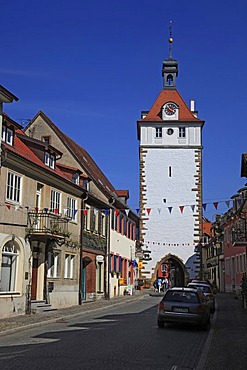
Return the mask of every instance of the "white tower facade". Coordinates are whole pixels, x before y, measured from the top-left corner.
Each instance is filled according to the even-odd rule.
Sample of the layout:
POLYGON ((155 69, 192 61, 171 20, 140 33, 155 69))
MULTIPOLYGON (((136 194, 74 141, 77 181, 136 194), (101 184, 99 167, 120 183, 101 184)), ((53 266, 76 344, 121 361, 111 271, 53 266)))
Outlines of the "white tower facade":
POLYGON ((138 121, 138 131, 140 163, 140 239, 144 245, 144 256, 141 274, 142 278, 153 280, 167 276, 172 280, 173 285, 183 285, 189 278, 189 271, 186 267, 186 262, 194 253, 195 247, 200 241, 202 230, 202 129, 204 122, 197 118, 197 114, 194 110, 194 100, 189 109, 176 88, 176 78, 178 74, 178 62, 172 58, 172 41, 170 37, 170 58, 163 62, 162 74, 164 78, 164 86, 150 110, 142 113, 142 119, 138 121))

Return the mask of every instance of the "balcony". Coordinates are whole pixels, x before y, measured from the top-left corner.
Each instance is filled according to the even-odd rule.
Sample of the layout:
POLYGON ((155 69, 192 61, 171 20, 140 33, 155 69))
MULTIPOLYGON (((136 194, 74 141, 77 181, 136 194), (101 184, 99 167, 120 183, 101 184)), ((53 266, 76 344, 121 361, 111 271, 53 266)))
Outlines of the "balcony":
POLYGON ((26 232, 29 236, 40 236, 44 237, 45 236, 55 238, 66 238, 70 236, 68 229, 68 219, 52 213, 30 211, 32 212, 28 212, 28 216, 26 232))
POLYGON ((241 246, 247 246, 247 239, 246 224, 246 220, 244 220, 244 222, 239 223, 239 224, 232 228, 232 240, 233 244, 232 245, 236 247, 241 246))
POLYGON ((100 235, 89 231, 84 230, 83 233, 83 246, 88 248, 95 249, 103 251, 106 251, 106 245, 107 247, 106 241, 106 237, 100 235))

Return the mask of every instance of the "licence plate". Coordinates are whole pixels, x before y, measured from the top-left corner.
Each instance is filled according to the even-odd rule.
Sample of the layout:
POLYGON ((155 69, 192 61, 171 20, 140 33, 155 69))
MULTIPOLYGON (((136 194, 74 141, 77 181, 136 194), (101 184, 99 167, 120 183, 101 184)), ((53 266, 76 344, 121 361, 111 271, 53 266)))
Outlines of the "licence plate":
POLYGON ((188 312, 188 308, 174 307, 173 310, 174 312, 187 313, 188 312))

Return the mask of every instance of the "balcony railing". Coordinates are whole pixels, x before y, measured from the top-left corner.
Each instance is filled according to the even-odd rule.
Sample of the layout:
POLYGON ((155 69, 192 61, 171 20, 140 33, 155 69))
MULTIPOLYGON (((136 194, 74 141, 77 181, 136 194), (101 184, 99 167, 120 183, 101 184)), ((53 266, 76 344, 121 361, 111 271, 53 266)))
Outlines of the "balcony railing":
POLYGON ((232 238, 233 246, 247 246, 247 234, 246 225, 246 220, 244 220, 245 222, 242 222, 232 228, 232 238))
POLYGON ((38 234, 43 235, 50 235, 60 237, 62 238, 69 237, 70 233, 68 231, 68 219, 52 213, 42 212, 36 212, 32 211, 28 213, 28 219, 26 232, 30 235, 38 234))
POLYGON ((106 241, 106 237, 96 234, 92 232, 86 231, 84 229, 83 234, 83 246, 85 246, 89 248, 96 249, 103 251, 106 251, 106 247, 107 245, 106 241))

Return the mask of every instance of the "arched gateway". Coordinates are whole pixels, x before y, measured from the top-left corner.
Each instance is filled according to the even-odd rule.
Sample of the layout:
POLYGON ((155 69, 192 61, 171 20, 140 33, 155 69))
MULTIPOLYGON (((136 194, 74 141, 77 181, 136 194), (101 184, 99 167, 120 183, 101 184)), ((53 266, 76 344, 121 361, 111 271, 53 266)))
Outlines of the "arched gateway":
POLYGON ((159 261, 157 262, 152 278, 153 283, 155 280, 167 278, 170 283, 171 286, 185 286, 189 280, 189 276, 185 267, 183 263, 180 258, 174 255, 170 254, 168 254, 159 261))

